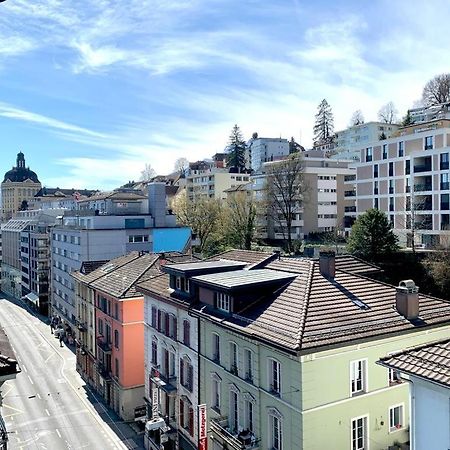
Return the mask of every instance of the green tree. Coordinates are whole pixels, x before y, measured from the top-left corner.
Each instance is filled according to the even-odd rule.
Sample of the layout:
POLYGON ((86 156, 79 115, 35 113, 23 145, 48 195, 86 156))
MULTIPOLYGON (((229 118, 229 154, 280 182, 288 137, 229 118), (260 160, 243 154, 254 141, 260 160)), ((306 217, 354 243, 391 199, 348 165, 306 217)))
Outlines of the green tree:
POLYGON ((333 139, 334 133, 334 121, 333 114, 331 108, 326 99, 323 99, 319 105, 317 114, 315 115, 314 138, 314 143, 324 143, 329 142, 333 139))
POLYGON ((229 142, 227 148, 227 165, 230 169, 234 169, 238 172, 245 170, 245 159, 246 143, 239 127, 236 123, 232 130, 229 138, 229 142))
POLYGON ((369 261, 377 261, 382 257, 394 253, 399 249, 397 236, 393 233, 388 219, 385 213, 376 209, 370 209, 358 217, 352 227, 348 243, 348 248, 349 252, 369 261))
POLYGON ((401 125, 404 126, 408 126, 414 124, 414 121, 410 112, 410 110, 408 110, 407 113, 403 119, 401 125))

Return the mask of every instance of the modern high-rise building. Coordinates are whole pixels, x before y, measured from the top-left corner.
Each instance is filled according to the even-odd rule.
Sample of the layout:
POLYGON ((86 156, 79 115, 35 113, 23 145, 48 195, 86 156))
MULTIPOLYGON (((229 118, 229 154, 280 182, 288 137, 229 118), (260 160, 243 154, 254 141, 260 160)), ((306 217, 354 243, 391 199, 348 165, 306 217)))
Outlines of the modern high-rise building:
POLYGON ((19 152, 17 156, 16 166, 5 173, 3 181, 1 185, 2 215, 2 221, 5 222, 13 217, 14 214, 22 208, 25 208, 28 203, 41 188, 41 184, 35 172, 26 166, 24 153, 19 152))
POLYGON ((281 138, 267 138, 257 137, 250 140, 248 144, 251 164, 251 168, 253 172, 260 172, 264 163, 267 162, 279 160, 289 155, 290 149, 288 140, 281 138))

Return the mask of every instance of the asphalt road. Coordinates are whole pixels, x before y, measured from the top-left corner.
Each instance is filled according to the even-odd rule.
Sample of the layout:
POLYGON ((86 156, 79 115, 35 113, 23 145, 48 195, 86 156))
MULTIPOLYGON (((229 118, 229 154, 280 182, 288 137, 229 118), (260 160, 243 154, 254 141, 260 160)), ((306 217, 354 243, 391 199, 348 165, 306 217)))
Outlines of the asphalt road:
POLYGON ((50 332, 50 328, 20 304, 0 297, 0 323, 8 336, 15 352, 21 371, 15 380, 9 380, 2 387, 3 404, 2 413, 9 435, 9 449, 38 449, 42 450, 77 449, 93 449, 98 450, 138 448, 123 428, 124 424, 119 424, 98 401, 89 394, 84 387, 85 383, 76 371, 75 364, 75 355, 66 347, 59 347, 59 342, 50 332))

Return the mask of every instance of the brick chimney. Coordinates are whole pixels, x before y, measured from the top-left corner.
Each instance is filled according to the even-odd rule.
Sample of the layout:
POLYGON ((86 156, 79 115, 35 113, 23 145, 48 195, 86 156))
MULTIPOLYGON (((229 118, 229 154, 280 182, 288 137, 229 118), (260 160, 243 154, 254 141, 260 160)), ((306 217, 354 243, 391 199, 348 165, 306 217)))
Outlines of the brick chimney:
POLYGON ((417 319, 419 316, 419 299, 418 295, 419 287, 415 285, 414 280, 404 280, 400 281, 399 285, 396 289, 396 308, 399 313, 409 320, 417 319))
POLYGON ((324 277, 334 279, 335 275, 335 251, 320 251, 319 256, 319 262, 320 272, 324 277))

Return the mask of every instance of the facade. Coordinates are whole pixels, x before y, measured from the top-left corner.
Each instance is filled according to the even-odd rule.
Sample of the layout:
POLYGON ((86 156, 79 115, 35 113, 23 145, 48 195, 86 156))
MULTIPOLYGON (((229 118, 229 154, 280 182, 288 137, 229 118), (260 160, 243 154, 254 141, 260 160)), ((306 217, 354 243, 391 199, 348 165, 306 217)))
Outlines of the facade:
POLYGON ((1 291, 19 300, 22 295, 22 274, 21 245, 21 236, 22 232, 29 231, 33 225, 33 221, 24 219, 10 219, 7 223, 2 225, 2 266, 1 291))
POLYGON ((356 165, 356 187, 354 192, 350 187, 346 190, 356 198, 356 215, 364 213, 368 208, 378 208, 387 214, 394 229, 403 245, 411 246, 413 233, 415 237, 415 244, 430 246, 445 242, 450 237, 450 173, 449 166, 450 144, 450 113, 447 118, 416 124, 402 128, 393 137, 381 142, 373 142, 360 150, 361 162, 356 165))
POLYGON ((381 358, 379 363, 392 372, 398 373, 401 378, 408 382, 410 390, 410 398, 412 411, 411 420, 411 450, 448 448, 450 440, 450 411, 449 407, 450 391, 450 381, 449 376, 450 370, 449 359, 450 345, 449 340, 445 339, 428 345, 413 347, 401 352, 381 358), (432 420, 429 419, 432 412, 432 420))
POLYGON ((42 187, 29 202, 29 209, 46 210, 62 209, 63 210, 73 210, 78 209, 78 201, 89 197, 97 193, 99 191, 82 189, 68 189, 52 188, 42 187))
MULTIPOLYGON (((339 160, 334 160, 327 158, 303 157, 305 167, 304 172, 304 178, 308 188, 304 206, 299 206, 293 225, 293 239, 302 239, 310 233, 315 232, 324 232, 343 228, 345 212, 352 203, 346 202, 345 195, 345 179, 354 175, 354 170, 350 168, 351 161, 339 160)), ((258 233, 260 238, 272 240, 284 240, 283 228, 269 217, 259 217, 258 233)), ((267 178, 267 173, 252 175, 253 190, 256 201, 264 201, 267 178)), ((266 169, 274 162, 265 164, 266 169)))
POLYGON ((279 160, 287 156, 290 152, 289 143, 287 139, 277 138, 267 138, 257 137, 250 140, 248 145, 251 163, 251 168, 254 173, 260 172, 264 163, 266 162, 279 160))
MULTIPOLYGON (((384 449, 409 442, 409 387, 392 372, 376 364, 379 357, 411 345, 418 345, 448 336, 450 328, 450 307, 447 302, 420 295, 415 287, 408 283, 397 288, 366 278, 377 270, 351 257, 337 257, 327 252, 318 260, 280 258, 242 270, 236 266, 233 271, 191 276, 188 286, 197 294, 192 303, 192 314, 199 318, 200 356, 200 403, 206 403, 208 418, 208 449, 296 449, 319 450, 326 448, 353 449, 384 449)), ((239 255, 221 255, 229 263, 239 255)))
POLYGON ((78 299, 77 306, 77 335, 79 343, 77 350, 77 369, 123 420, 131 420, 144 415, 141 411, 145 408, 144 397, 144 304, 143 296, 135 290, 135 284, 159 274, 159 270, 156 266, 159 256, 137 252, 132 253, 112 260, 89 273, 75 272, 74 279, 78 299))
POLYGON ((148 204, 147 197, 139 193, 119 190, 117 191, 96 193, 88 197, 78 200, 78 208, 82 211, 89 210, 94 211, 99 215, 122 215, 143 214, 148 213, 148 204))
POLYGON ((41 184, 35 172, 32 171, 26 166, 24 154, 20 151, 17 156, 16 166, 5 174, 1 187, 2 222, 5 222, 12 218, 17 211, 19 211, 22 206, 27 204, 41 188, 41 184))

